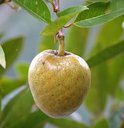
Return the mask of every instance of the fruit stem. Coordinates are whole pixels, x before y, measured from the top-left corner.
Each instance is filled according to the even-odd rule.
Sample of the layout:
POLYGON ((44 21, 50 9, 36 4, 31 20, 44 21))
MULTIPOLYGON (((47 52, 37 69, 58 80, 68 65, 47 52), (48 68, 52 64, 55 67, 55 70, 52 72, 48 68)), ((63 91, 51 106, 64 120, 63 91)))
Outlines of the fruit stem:
POLYGON ((63 56, 65 52, 64 49, 64 35, 62 31, 62 28, 58 33, 58 37, 60 42, 59 47, 58 54, 59 56, 63 56))
MULTIPOLYGON (((58 54, 59 56, 63 56, 65 52, 64 49, 64 34, 62 28, 61 28, 56 35, 56 36, 59 40, 59 45, 58 54)), ((55 14, 57 15, 60 10, 60 4, 59 0, 53 0, 52 7, 53 5, 53 12, 57 13, 55 14)))

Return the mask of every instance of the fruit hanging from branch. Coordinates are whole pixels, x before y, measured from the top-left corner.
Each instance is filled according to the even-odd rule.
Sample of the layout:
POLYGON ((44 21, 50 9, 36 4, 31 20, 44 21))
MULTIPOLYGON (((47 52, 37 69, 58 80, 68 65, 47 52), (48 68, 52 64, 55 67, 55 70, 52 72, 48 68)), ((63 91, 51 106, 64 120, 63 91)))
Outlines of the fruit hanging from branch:
MULTIPOLYGON (((64 50, 64 36, 62 28, 57 33, 55 36, 58 41, 59 39, 59 50, 47 50, 40 53, 35 57, 31 63, 29 68, 28 79, 30 88, 34 99, 36 104, 40 109, 42 111, 49 116, 55 118, 59 118, 64 117, 69 115, 79 108, 79 107, 82 103, 84 98, 86 95, 91 82, 91 73, 89 67, 85 61, 80 57, 72 53, 68 52, 64 50)), ((60 9, 59 6, 59 0, 54 0, 52 4, 53 8, 53 11, 57 14, 60 9)))
POLYGON ((65 116, 67 116, 73 112, 81 105, 83 100, 87 93, 91 80, 91 75, 90 70, 86 62, 80 57, 74 54, 67 52, 65 52, 63 56, 59 56, 57 52, 58 51, 49 50, 47 50, 40 53, 35 57, 31 63, 29 70, 29 74, 28 78, 31 91, 35 101, 38 107, 45 113, 49 116, 52 117, 57 118, 65 116))

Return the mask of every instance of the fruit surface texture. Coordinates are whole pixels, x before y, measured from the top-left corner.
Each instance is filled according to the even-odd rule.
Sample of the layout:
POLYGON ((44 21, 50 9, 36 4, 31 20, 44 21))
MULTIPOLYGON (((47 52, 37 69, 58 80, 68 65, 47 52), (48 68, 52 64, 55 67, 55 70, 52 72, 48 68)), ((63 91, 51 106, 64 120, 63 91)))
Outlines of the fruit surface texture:
POLYGON ((84 98, 87 93, 89 87, 91 82, 91 73, 89 68, 86 62, 80 57, 74 54, 65 51, 65 55, 61 56, 57 56, 57 51, 53 50, 47 50, 38 54, 32 61, 29 68, 28 78, 30 89, 36 104, 43 112, 49 116, 54 118, 58 118, 70 115, 72 113, 81 105, 84 98))

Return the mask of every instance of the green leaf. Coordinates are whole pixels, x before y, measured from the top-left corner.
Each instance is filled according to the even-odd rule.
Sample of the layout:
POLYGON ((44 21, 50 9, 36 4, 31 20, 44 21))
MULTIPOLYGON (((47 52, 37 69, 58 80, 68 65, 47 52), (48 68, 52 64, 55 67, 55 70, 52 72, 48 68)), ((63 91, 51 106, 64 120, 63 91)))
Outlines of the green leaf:
POLYGON ((96 40, 95 45, 90 53, 90 57, 91 55, 93 56, 95 55, 102 50, 106 49, 107 47, 112 45, 113 44, 120 42, 121 38, 123 35, 124 29, 123 31, 122 25, 124 18, 124 16, 122 16, 108 23, 103 25, 100 29, 97 36, 96 40))
POLYGON ((7 71, 7 70, 13 63, 17 58, 19 56, 21 49, 22 51, 23 42, 23 38, 22 37, 18 37, 7 41, 2 44, 2 46, 4 50, 6 57, 6 69, 5 71, 1 66, 0 69, 0 75, 1 75, 6 71, 7 71))
POLYGON ((2 78, 0 78, 0 93, 2 98, 16 89, 21 86, 25 84, 27 80, 23 78, 12 79, 4 77, 2 78))
POLYGON ((5 55, 3 50, 0 44, 0 65, 4 68, 6 68, 6 64, 5 55))
POLYGON ((120 9, 124 9, 124 5, 123 7, 124 1, 122 0, 117 0, 119 1, 115 0, 111 0, 111 5, 110 6, 112 11, 116 11, 120 9))
POLYGON ((49 118, 48 121, 53 124, 61 128, 89 128, 87 126, 82 123, 74 121, 75 120, 67 119, 55 119, 49 118))
POLYGON ((57 14, 59 17, 68 15, 73 13, 80 12, 85 11, 83 10, 87 10, 89 9, 85 6, 79 5, 80 6, 76 6, 68 8, 62 11, 57 14))
MULTIPOLYGON (((108 59, 110 60, 106 62, 103 62, 100 64, 91 69, 92 75, 92 83, 89 94, 88 94, 86 102, 87 107, 96 114, 97 111, 97 115, 101 113, 103 110, 106 104, 106 100, 109 94, 113 96, 114 92, 119 88, 118 84, 120 83, 120 79, 123 72, 123 68, 122 68, 124 64, 123 54, 120 54, 112 59, 108 59)), ((95 48, 94 46, 93 49, 90 53, 90 56, 94 56, 96 55, 107 48, 108 46, 110 47, 116 45, 114 44, 120 42, 122 35, 123 37, 123 32, 122 23, 124 19, 124 17, 122 16, 108 23, 103 25, 98 32, 97 37, 95 44, 95 48)))
POLYGON ((84 52, 86 44, 87 38, 88 40, 89 29, 85 28, 84 29, 74 26, 70 29, 70 30, 66 38, 66 44, 67 42, 66 47, 67 51, 69 51, 80 56, 82 56, 84 52), (77 35, 78 32, 78 37, 77 35))
POLYGON ((42 51, 48 49, 55 49, 55 43, 54 39, 55 41, 54 36, 42 36, 42 38, 40 42, 39 51, 42 51))
POLYGON ((94 113, 97 114, 97 117, 101 112, 102 111, 106 108, 104 108, 106 104, 106 100, 108 95, 108 80, 109 82, 108 78, 109 80, 108 73, 108 65, 105 63, 103 63, 93 68, 91 68, 92 76, 92 84, 89 91, 87 98, 85 104, 86 102, 86 106, 94 113))
POLYGON ((36 112, 31 113, 27 116, 25 117, 21 120, 17 121, 16 125, 13 127, 9 127, 12 128, 23 128, 21 127, 25 128, 29 127, 30 128, 38 128, 43 127, 46 123, 50 123, 55 125, 56 126, 60 127, 61 128, 86 128, 88 127, 83 124, 70 119, 53 119, 47 116, 40 111, 36 111, 36 112))
POLYGON ((105 3, 103 2, 97 2, 95 3, 94 3, 90 5, 86 6, 90 9, 89 10, 85 10, 85 11, 80 13, 77 17, 75 21, 76 22, 82 21, 85 20, 96 17, 102 15, 106 12, 107 12, 108 8, 110 4, 110 2, 105 3))
POLYGON ((114 57, 119 54, 124 52, 124 41, 121 41, 121 42, 110 47, 103 50, 94 56, 87 60, 87 64, 88 63, 90 67, 93 67, 101 63, 106 61, 107 60, 112 59, 110 58, 114 57))
POLYGON ((103 119, 98 122, 96 124, 93 128, 109 128, 109 125, 107 120, 105 119, 103 119))
POLYGON ((70 20, 74 17, 75 17, 75 14, 71 14, 63 17, 58 18, 56 21, 52 22, 48 25, 46 26, 42 33, 42 35, 46 36, 47 35, 55 35, 58 31, 60 29, 70 20))
MULTIPOLYGON (((124 31, 123 27, 122 29, 122 24, 124 20, 124 16, 121 16, 116 19, 110 22, 103 25, 100 30, 98 34, 98 36, 96 42, 98 46, 98 43, 102 44, 102 48, 103 49, 113 44, 118 43, 123 35, 124 31)), ((102 50, 100 49, 96 50, 95 48, 94 50, 94 54, 95 52, 95 49, 96 51, 97 52, 99 51, 97 50, 102 50)))
POLYGON ((122 87, 118 87, 118 90, 117 88, 115 96, 118 101, 122 101, 123 103, 124 99, 124 89, 122 87))
MULTIPOLYGON (((106 49, 105 48, 112 45, 113 44, 119 43, 122 38, 124 31, 123 27, 122 29, 122 24, 124 20, 124 16, 121 16, 116 19, 104 25, 101 29, 98 35, 97 41, 97 45, 96 46, 100 43, 101 45, 102 43, 102 49, 106 49)), ((107 62, 108 66, 108 79, 109 77, 108 84, 108 92, 109 90, 108 94, 113 96, 114 97, 116 92, 119 88, 119 86, 122 74, 123 74, 124 69, 122 68, 124 64, 123 54, 121 54, 117 56, 107 62)), ((95 55, 95 51, 97 52, 101 49, 98 48, 99 50, 96 50, 96 48, 94 49, 94 53, 95 55)))
POLYGON ((86 0, 86 4, 90 4, 98 2, 109 2, 111 0, 86 0))
POLYGON ((24 78, 26 80, 28 75, 28 71, 29 65, 28 63, 21 63, 17 64, 16 68, 17 72, 19 75, 19 77, 24 78))
POLYGON ((100 2, 94 3, 88 6, 89 10, 88 10, 84 12, 80 13, 75 22, 74 25, 81 27, 90 27, 96 25, 105 23, 110 21, 124 14, 124 7, 121 5, 124 5, 124 1, 120 0, 116 1, 117 0, 113 0, 110 2, 106 3, 102 3, 100 2), (99 13, 101 12, 101 14, 99 13), (100 9, 100 12, 99 11, 100 9))
POLYGON ((65 10, 64 14, 62 13, 64 16, 59 17, 58 19, 53 22, 52 22, 48 25, 46 26, 42 33, 42 35, 45 35, 43 36, 48 35, 55 35, 58 31, 60 29, 73 18, 78 15, 78 14, 84 10, 87 10, 86 6, 85 8, 81 9, 77 9, 75 12, 69 13, 69 11, 67 15, 65 15, 65 11, 66 12, 65 10))
MULTIPOLYGON (((95 47, 93 49, 90 54, 91 56, 95 56, 97 54, 102 50, 107 49, 105 48, 110 47, 114 44, 119 43, 123 35, 124 31, 122 27, 122 24, 124 20, 124 16, 122 16, 108 23, 103 25, 98 33, 98 35, 96 41, 95 47)), ((109 61, 107 61, 109 71, 108 72, 109 74, 108 79, 109 77, 108 84, 109 85, 107 85, 109 89, 109 96, 110 94, 114 95, 114 94, 117 89, 117 87, 119 83, 121 76, 123 72, 122 64, 123 66, 124 64, 123 54, 121 54, 117 56, 112 59, 109 59, 109 61)))
POLYGON ((35 16, 41 20, 45 22, 50 23, 51 21, 51 17, 50 12, 47 6, 43 0, 30 0, 32 1, 28 0, 12 0, 15 2, 25 9, 26 10, 31 14, 35 16))
POLYGON ((17 121, 15 126, 13 127, 10 128, 41 128, 42 127, 43 128, 46 123, 47 121, 48 123, 47 119, 50 117, 48 117, 40 111, 36 111, 32 113, 31 113, 27 116, 23 118, 22 119, 17 121))
POLYGON ((33 100, 30 92, 29 89, 25 89, 22 91, 11 100, 4 109, 3 112, 2 120, 3 124, 0 124, 7 128, 8 127, 12 127, 17 123, 15 122, 21 119, 25 116, 26 116, 31 112, 31 108, 33 103, 33 100))

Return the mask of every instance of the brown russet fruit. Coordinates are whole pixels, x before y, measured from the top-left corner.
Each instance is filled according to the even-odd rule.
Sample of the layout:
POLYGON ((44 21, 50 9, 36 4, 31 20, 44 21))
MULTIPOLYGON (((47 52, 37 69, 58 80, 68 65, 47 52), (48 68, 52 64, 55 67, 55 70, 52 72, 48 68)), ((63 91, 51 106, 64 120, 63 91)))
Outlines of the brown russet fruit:
POLYGON ((30 65, 29 70, 28 78, 29 84, 32 94, 37 106, 46 114, 51 117, 56 118, 67 116, 72 113, 81 105, 83 100, 86 95, 91 82, 91 73, 89 68, 86 62, 80 57, 76 55, 69 52, 64 52, 66 53, 62 56, 57 55, 57 51, 53 50, 47 50, 38 54, 33 60, 30 65))

